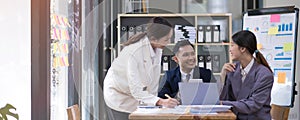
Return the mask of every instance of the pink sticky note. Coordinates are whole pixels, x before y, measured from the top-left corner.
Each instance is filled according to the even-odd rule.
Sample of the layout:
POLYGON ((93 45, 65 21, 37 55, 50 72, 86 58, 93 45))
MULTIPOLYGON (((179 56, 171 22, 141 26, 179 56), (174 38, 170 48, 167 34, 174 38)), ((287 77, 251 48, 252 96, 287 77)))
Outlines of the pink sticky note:
POLYGON ((271 14, 270 22, 280 22, 280 15, 278 14, 273 14, 272 16, 271 14))

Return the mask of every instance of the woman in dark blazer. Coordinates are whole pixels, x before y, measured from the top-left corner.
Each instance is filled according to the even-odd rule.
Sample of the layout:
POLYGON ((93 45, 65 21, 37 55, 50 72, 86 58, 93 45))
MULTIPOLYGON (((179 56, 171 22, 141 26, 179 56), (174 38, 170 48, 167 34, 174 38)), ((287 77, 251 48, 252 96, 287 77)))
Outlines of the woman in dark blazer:
POLYGON ((257 50, 257 43, 255 35, 249 31, 240 31, 232 36, 233 42, 231 43, 230 52, 231 56, 235 63, 227 63, 223 65, 222 71, 222 75, 225 79, 225 83, 222 92, 220 96, 220 104, 233 106, 232 111, 237 115, 237 119, 246 120, 270 120, 271 118, 270 112, 271 108, 270 104, 271 98, 271 91, 273 83, 273 74, 267 62, 264 58, 262 54, 257 50), (256 57, 253 56, 254 52, 256 57))

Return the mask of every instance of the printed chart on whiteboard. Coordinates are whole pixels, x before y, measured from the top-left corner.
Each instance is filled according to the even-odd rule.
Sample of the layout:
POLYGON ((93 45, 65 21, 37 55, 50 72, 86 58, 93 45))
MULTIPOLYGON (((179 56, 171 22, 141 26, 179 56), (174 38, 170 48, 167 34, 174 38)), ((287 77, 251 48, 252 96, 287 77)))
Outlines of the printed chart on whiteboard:
POLYGON ((295 39, 297 32, 295 32, 297 28, 296 14, 294 13, 269 14, 263 15, 249 15, 244 13, 243 29, 251 31, 256 35, 257 39, 257 47, 264 56, 268 62, 274 74, 274 82, 272 92, 272 103, 279 105, 287 106, 291 105, 291 101, 293 94, 295 57, 296 42, 295 39))

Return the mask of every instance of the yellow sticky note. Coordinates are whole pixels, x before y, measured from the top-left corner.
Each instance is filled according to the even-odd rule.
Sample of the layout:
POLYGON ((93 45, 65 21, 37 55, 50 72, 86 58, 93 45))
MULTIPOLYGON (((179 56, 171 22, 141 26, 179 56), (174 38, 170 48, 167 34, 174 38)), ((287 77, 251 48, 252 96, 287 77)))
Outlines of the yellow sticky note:
POLYGON ((58 43, 53 43, 53 52, 55 55, 58 51, 58 43))
POLYGON ((64 17, 63 20, 66 24, 68 26, 66 27, 71 27, 71 26, 68 21, 68 18, 64 17))
POLYGON ((278 27, 271 27, 270 29, 269 27, 268 34, 275 35, 273 34, 278 34, 278 27))
POLYGON ((283 47, 284 52, 293 51, 294 49, 293 45, 294 47, 294 44, 292 43, 285 43, 283 47))
POLYGON ((68 57, 69 56, 65 56, 64 58, 65 66, 69 66, 68 57))
POLYGON ((59 67, 58 66, 58 61, 57 57, 55 57, 53 58, 53 62, 52 66, 55 68, 59 67))
POLYGON ((59 66, 65 66, 65 64, 62 57, 57 58, 59 59, 59 66))
POLYGON ((285 84, 286 78, 286 72, 278 72, 278 83, 285 84))
POLYGON ((262 44, 258 43, 257 45, 257 49, 260 50, 263 48, 262 44))

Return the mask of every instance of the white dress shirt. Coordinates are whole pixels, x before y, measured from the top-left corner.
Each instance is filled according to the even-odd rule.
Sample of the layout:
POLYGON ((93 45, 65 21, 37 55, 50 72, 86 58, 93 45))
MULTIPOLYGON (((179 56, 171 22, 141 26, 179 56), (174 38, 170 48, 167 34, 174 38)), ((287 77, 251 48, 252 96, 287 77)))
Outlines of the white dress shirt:
POLYGON ((252 58, 249 64, 243 69, 241 64, 240 66, 242 77, 242 81, 243 83, 247 75, 252 67, 254 62, 254 58, 252 58))
POLYGON ((187 80, 186 76, 187 78, 187 74, 190 74, 190 78, 188 79, 192 79, 193 77, 194 69, 192 69, 190 73, 185 73, 181 70, 180 69, 181 75, 181 81, 183 82, 187 82, 189 81, 185 81, 187 80))

